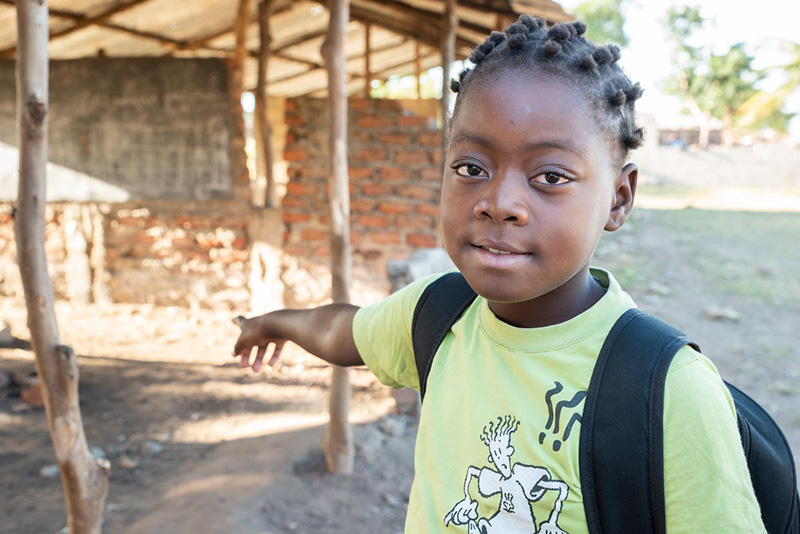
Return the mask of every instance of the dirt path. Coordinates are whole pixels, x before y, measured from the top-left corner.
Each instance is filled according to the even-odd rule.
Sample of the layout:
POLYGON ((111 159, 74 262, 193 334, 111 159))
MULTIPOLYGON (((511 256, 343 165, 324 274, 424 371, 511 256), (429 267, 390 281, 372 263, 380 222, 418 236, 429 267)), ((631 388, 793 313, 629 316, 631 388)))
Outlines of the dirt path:
MULTIPOLYGON (((62 339, 80 354, 82 411, 90 444, 100 448, 112 463, 111 488, 106 509, 105 533, 193 532, 394 534, 401 531, 413 469, 414 421, 393 414, 391 394, 362 369, 353 373, 357 452, 356 473, 345 478, 326 475, 319 447, 326 413, 328 369, 298 350, 289 351, 279 368, 257 375, 238 369, 227 355, 236 332, 227 312, 127 305, 82 306, 59 303, 57 310, 62 339)), ((769 410, 783 427, 795 451, 800 451, 800 359, 797 329, 800 319, 800 204, 794 213, 695 209, 667 210, 638 209, 627 226, 600 242, 595 264, 610 268, 643 309, 661 317, 694 337, 717 364, 724 377, 746 390, 769 410)), ((14 388, 0 389, 0 532, 7 534, 57 534, 64 526, 64 507, 59 478, 44 478, 39 472, 55 461, 43 412, 21 403, 14 388)), ((668 175, 671 161, 681 177, 643 190, 643 198, 654 202, 676 195, 676 184, 684 188, 692 155, 661 152, 642 159, 642 173, 652 184, 668 175)), ((799 153, 793 151, 778 160, 779 189, 800 192, 799 153)), ((32 370, 32 353, 22 349, 0 349, 0 370, 22 373, 32 370)), ((0 319, 5 319, 18 337, 26 337, 23 302, 0 298, 0 319)), ((696 199, 707 197, 707 189, 726 184, 724 173, 703 175, 703 189, 694 188, 696 199)), ((714 154, 694 157, 705 170, 714 169, 714 154)), ((769 179, 765 176, 734 177, 735 186, 769 179)), ((751 188, 746 198, 768 198, 751 188)))

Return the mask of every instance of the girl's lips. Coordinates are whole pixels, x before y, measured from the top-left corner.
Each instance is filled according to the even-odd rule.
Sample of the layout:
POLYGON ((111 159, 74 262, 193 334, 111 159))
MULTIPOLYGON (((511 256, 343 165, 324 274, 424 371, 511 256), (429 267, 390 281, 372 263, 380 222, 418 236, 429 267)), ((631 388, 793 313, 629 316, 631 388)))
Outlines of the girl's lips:
POLYGON ((497 248, 485 246, 474 246, 477 258, 480 263, 487 267, 495 269, 505 269, 513 267, 525 261, 530 256, 529 254, 497 248))

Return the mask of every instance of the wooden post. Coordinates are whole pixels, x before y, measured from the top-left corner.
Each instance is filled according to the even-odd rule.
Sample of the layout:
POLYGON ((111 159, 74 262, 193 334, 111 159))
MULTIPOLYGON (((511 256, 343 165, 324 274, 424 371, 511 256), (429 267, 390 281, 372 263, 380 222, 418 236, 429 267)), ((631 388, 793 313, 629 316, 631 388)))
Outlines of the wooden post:
POLYGON ((421 45, 419 41, 415 41, 415 66, 416 84, 417 98, 420 99, 422 98, 421 89, 421 76, 422 72, 421 65, 421 45))
POLYGON ((445 0, 445 6, 442 37, 440 45, 443 76, 441 106, 444 137, 445 140, 447 138, 448 120, 450 104, 450 67, 455 60, 455 47, 457 30, 459 23, 457 8, 457 0, 445 0))
POLYGON ((239 0, 234 25, 235 44, 233 56, 228 59, 229 71, 229 80, 228 89, 230 101, 230 141, 231 173, 233 177, 234 196, 238 199, 252 202, 249 171, 247 165, 247 155, 245 149, 245 130, 241 100, 243 90, 245 61, 247 57, 246 36, 246 31, 249 20, 249 0, 239 0))
MULTIPOLYGON (((349 230, 349 184, 347 154, 347 95, 346 91, 345 50, 347 27, 349 19, 349 0, 329 0, 330 15, 329 32, 321 48, 328 74, 328 97, 330 121, 329 130, 330 162, 330 232, 332 287, 333 302, 350 302, 351 265, 352 261, 349 230)), ((328 467, 332 473, 343 474, 352 472, 354 453, 352 434, 348 419, 351 390, 348 368, 334 367, 331 386, 330 405, 330 422, 323 444, 328 467)))
POLYGON ((259 7, 260 43, 256 92, 255 99, 255 137, 257 149, 257 176, 265 178, 265 188, 264 207, 275 208, 277 203, 274 170, 274 152, 272 142, 272 129, 269 121, 268 112, 267 79, 270 50, 272 39, 269 21, 272 10, 272 0, 262 0, 259 7))
POLYGON ((19 160, 18 210, 15 217, 15 237, 37 372, 41 383, 46 415, 65 494, 68 530, 72 534, 100 534, 109 476, 108 460, 94 460, 85 437, 79 405, 77 357, 71 348, 60 343, 54 309, 54 293, 48 272, 44 245, 45 239, 46 179, 49 74, 48 41, 48 7, 44 0, 18 0, 16 4, 18 41, 16 78, 19 160))
POLYGON ((370 58, 371 25, 366 23, 365 30, 365 98, 370 98, 371 92, 371 80, 372 76, 370 58))

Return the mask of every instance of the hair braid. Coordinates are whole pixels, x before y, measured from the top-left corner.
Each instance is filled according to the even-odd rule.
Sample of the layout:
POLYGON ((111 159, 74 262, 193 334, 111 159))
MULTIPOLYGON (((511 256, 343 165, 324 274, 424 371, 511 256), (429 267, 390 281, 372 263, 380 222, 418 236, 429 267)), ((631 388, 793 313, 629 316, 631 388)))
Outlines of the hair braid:
POLYGON ((597 46, 584 37, 587 27, 583 22, 558 23, 548 28, 546 20, 525 14, 521 16, 503 32, 494 31, 472 53, 468 59, 473 65, 461 71, 457 78, 451 81, 451 90, 460 95, 456 100, 456 111, 465 91, 471 84, 503 69, 527 69, 561 77, 582 88, 590 101, 595 103, 594 107, 604 120, 619 149, 620 159, 624 159, 629 151, 642 145, 645 130, 635 124, 635 111, 634 104, 642 95, 642 88, 638 83, 633 84, 619 66, 620 48, 615 45, 597 46))

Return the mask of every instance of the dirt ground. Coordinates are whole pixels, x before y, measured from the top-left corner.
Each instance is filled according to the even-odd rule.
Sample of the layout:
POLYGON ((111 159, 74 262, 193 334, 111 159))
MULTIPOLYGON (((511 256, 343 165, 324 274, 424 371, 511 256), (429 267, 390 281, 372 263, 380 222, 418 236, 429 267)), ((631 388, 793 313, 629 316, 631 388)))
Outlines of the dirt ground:
MULTIPOLYGON (((122 534, 168 532, 395 534, 401 532, 413 470, 414 418, 395 414, 391 393, 362 368, 352 371, 356 465, 354 474, 337 478, 326 473, 319 445, 326 423, 328 368, 295 348, 274 368, 256 375, 238 368, 228 355, 237 333, 229 311, 162 308, 145 305, 80 305, 58 302, 57 313, 62 340, 79 354, 81 403, 88 441, 112 463, 104 532, 122 534)), ((725 378, 748 392, 767 408, 783 428, 796 453, 800 450, 800 359, 797 331, 800 315, 800 150, 770 148, 766 155, 753 149, 699 153, 663 149, 640 154, 643 183, 635 215, 621 231, 603 238, 594 263, 611 269, 642 308, 672 323, 697 340, 725 378)), ((66 524, 59 476, 49 476, 54 457, 44 413, 22 402, 14 385, 0 388, 0 532, 8 534, 57 534, 66 524)), ((32 371, 33 354, 23 348, 0 348, 0 370, 22 375, 32 371)), ((24 304, 16 299, 0 299, 0 314, 17 338, 27 338, 24 304)))

